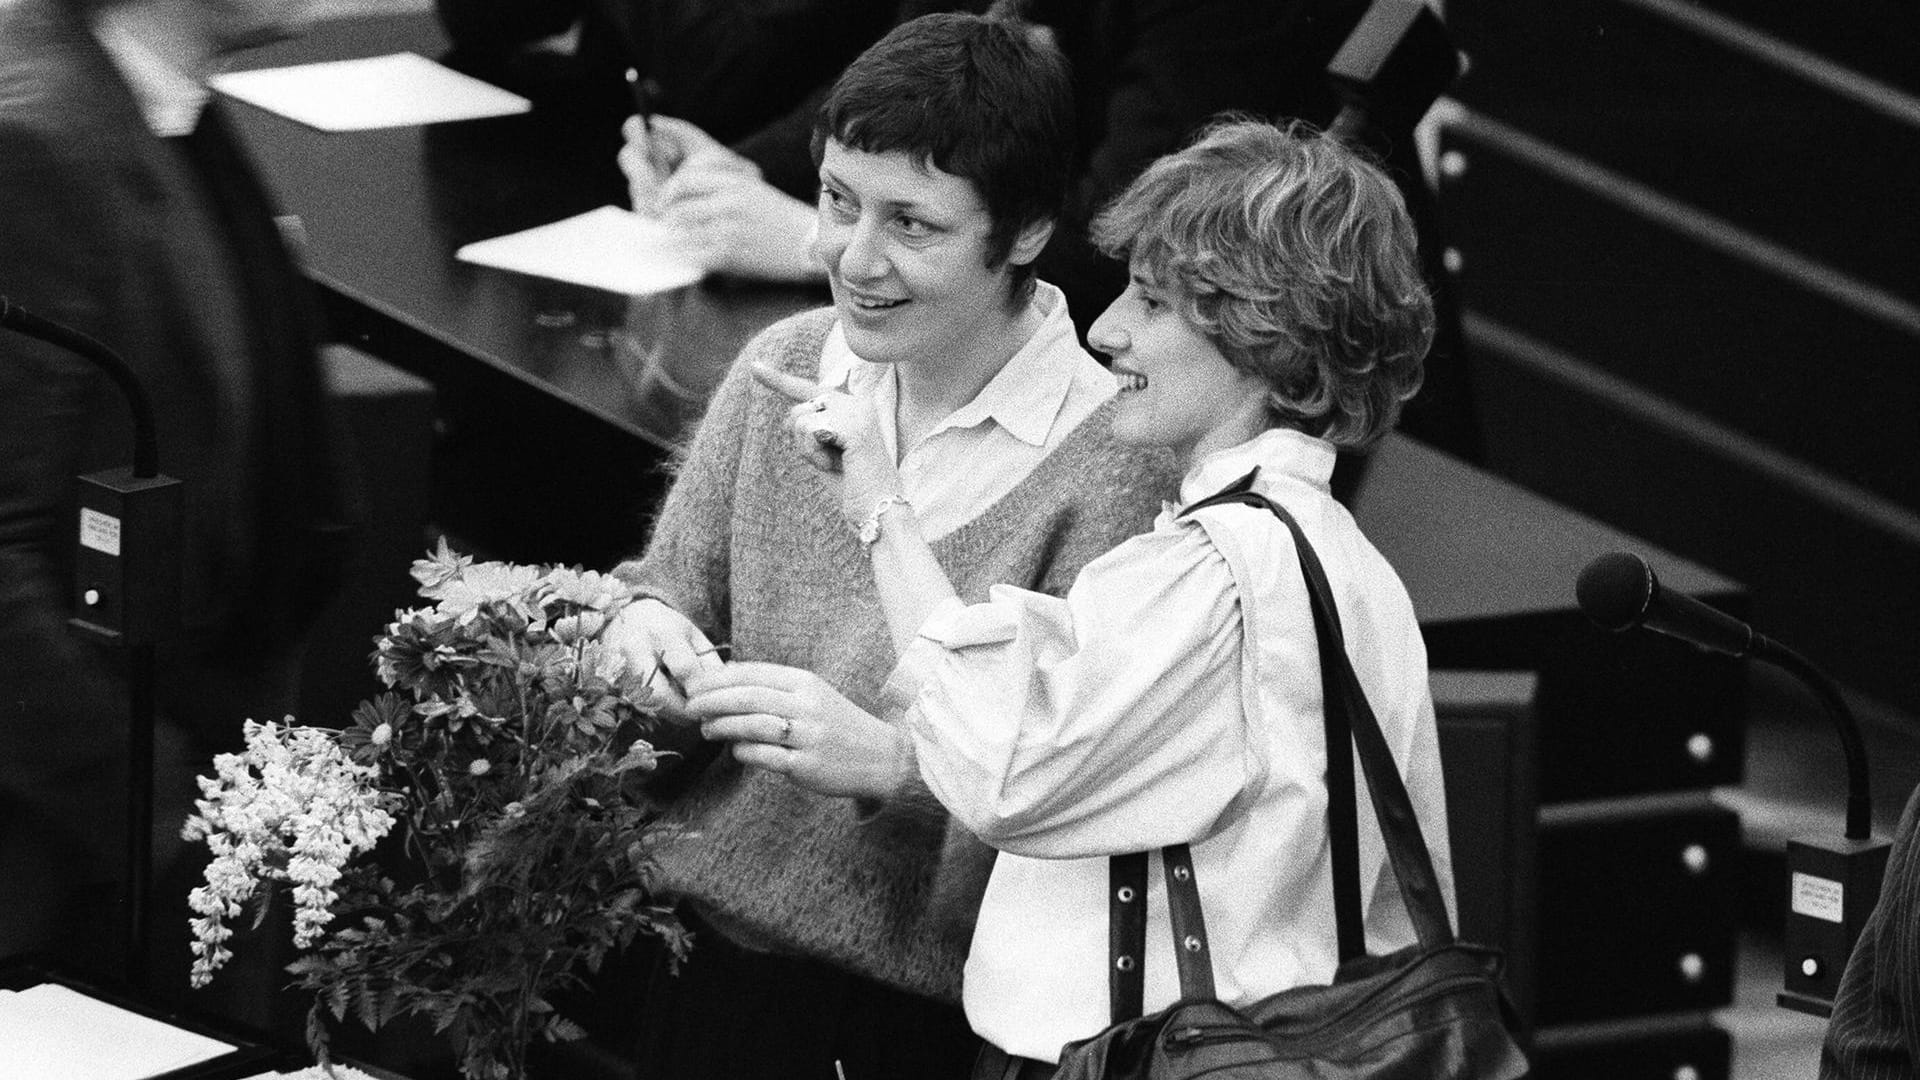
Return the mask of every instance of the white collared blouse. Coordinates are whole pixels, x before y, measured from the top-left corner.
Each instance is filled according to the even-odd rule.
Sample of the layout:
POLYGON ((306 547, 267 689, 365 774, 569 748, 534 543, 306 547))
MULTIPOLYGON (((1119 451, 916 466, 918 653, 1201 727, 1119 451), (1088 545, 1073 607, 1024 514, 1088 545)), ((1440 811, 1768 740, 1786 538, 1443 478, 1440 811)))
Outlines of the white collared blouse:
MULTIPOLYGON (((1337 961, 1326 825, 1325 746, 1316 638, 1291 535, 1268 511, 1235 505, 1210 508, 1182 518, 1169 506, 1152 529, 1086 566, 1064 599, 996 585, 987 604, 945 604, 924 624, 896 674, 894 692, 912 697, 907 716, 923 780, 951 812, 999 852, 973 938, 963 986, 967 1013, 978 1034, 1010 1053, 1053 1062, 1065 1042, 1094 1035, 1108 1024, 1107 855, 1191 842, 1220 998, 1241 1005, 1291 986, 1329 981, 1337 961)), ((1405 779, 1449 905, 1453 889, 1442 780, 1424 646, 1404 585, 1328 490, 1335 454, 1330 444, 1295 431, 1276 429, 1201 461, 1182 482, 1183 505, 1213 493, 1258 466, 1255 488, 1294 513, 1327 569, 1353 664, 1405 779)), ((1359 843, 1368 950, 1382 953, 1415 940, 1370 812, 1363 808, 1359 843)), ((1150 872, 1146 1009, 1165 1007, 1179 996, 1158 856, 1150 872)))
POLYGON ((920 535, 929 543, 969 522, 1010 491, 1084 420, 1115 392, 1115 381, 1107 370, 1080 346, 1064 294, 1052 284, 1038 282, 1032 302, 1044 313, 1040 327, 972 401, 954 411, 915 445, 900 453, 895 415, 898 385, 892 366, 861 360, 847 345, 843 329, 836 323, 822 349, 820 383, 873 397, 885 446, 898 464, 903 495, 913 507, 920 535))

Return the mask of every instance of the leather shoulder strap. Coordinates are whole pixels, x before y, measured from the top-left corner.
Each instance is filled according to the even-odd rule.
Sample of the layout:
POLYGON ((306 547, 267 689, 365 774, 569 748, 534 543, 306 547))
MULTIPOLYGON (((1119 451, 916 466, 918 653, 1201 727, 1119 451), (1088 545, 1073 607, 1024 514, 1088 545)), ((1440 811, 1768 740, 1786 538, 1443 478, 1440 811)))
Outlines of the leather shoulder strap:
POLYGON ((1110 1016, 1115 1023, 1141 1016, 1144 1010, 1144 987, 1143 970, 1147 895, 1148 855, 1145 851, 1110 857, 1109 863, 1109 969, 1110 1016))
MULTIPOLYGON (((1252 472, 1220 492, 1187 506, 1182 513, 1231 502, 1266 508, 1290 529, 1307 587, 1321 660, 1328 759, 1329 817, 1339 954, 1343 963, 1365 953, 1358 880, 1357 803, 1352 754, 1341 750, 1355 746, 1402 896, 1422 946, 1432 949, 1455 940, 1421 829, 1399 771, 1346 652, 1338 612, 1326 574, 1303 530, 1289 512, 1252 489, 1252 472)), ((1110 1006, 1114 1023, 1143 1013, 1146 853, 1134 853, 1110 858, 1110 1006)), ((1162 848, 1183 997, 1214 996, 1209 948, 1188 844, 1162 848)))
MULTIPOLYGON (((1421 829, 1398 768, 1346 652, 1338 611, 1324 569, 1303 530, 1287 510, 1248 487, 1236 486, 1187 507, 1182 513, 1231 501, 1268 509, 1290 529, 1305 579, 1319 639, 1326 713, 1343 712, 1368 785, 1371 800, 1404 901, 1421 944, 1431 949, 1455 940, 1421 829)), ((1330 831, 1333 804, 1341 801, 1352 807, 1357 798, 1351 792, 1343 799, 1335 799, 1330 786, 1336 781, 1334 760, 1344 756, 1335 752, 1329 743, 1330 831)), ((1336 903, 1341 889, 1336 873, 1336 903)), ((1342 959, 1351 958, 1343 946, 1342 959)), ((1354 889, 1357 908, 1357 872, 1354 889)), ((1357 848, 1353 860, 1357 871, 1357 848)))

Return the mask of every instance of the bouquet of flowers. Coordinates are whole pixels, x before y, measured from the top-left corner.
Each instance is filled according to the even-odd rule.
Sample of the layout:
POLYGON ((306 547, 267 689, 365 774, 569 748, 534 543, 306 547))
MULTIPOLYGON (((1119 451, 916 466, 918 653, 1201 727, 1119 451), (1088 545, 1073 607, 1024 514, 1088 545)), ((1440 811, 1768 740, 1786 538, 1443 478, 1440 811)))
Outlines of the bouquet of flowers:
POLYGON ((473 562, 443 542, 411 570, 431 608, 401 610, 377 642, 374 667, 388 691, 360 704, 345 729, 247 721, 245 752, 218 756, 183 835, 207 842, 213 858, 191 898, 195 986, 205 985, 228 958, 233 925, 252 905, 256 924, 274 892, 291 888, 296 961, 287 968, 315 998, 306 1030, 316 1057, 327 1063, 328 1013, 338 1022, 351 1014, 371 1031, 404 1014, 425 1017, 452 1041, 463 1075, 474 1080, 518 1080, 533 1040, 578 1038, 582 1032, 547 1001, 641 932, 661 935, 676 960, 684 955, 688 938, 667 908, 651 901, 652 847, 664 832, 640 782, 662 756, 645 737, 660 718, 645 683, 652 672, 633 671, 600 635, 634 593, 616 578, 582 570, 473 562))

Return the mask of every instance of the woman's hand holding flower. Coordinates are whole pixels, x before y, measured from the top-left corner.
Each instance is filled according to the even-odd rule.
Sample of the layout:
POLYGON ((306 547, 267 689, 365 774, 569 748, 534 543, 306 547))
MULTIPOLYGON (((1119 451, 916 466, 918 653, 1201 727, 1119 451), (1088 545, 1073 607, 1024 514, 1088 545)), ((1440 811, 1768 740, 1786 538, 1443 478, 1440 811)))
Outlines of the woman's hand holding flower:
POLYGON ((721 667, 717 650, 702 631, 678 611, 656 599, 642 598, 621 608, 606 627, 601 640, 624 655, 631 669, 648 675, 648 685, 659 697, 663 717, 678 722, 685 722, 683 684, 697 672, 721 667))
POLYGON ((904 731, 865 712, 815 674, 799 669, 763 662, 735 662, 688 680, 688 710, 700 719, 705 737, 733 742, 732 752, 740 762, 786 775, 796 783, 819 794, 847 797, 888 798, 915 770, 911 744, 904 731))

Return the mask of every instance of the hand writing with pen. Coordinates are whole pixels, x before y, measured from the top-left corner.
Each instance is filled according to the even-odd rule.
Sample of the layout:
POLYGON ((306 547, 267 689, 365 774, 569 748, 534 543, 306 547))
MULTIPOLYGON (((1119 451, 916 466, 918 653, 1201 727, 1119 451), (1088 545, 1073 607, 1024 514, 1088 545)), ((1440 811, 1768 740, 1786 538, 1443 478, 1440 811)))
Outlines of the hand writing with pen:
POLYGON ((682 235, 695 259, 709 272, 770 281, 804 282, 823 280, 825 271, 811 255, 809 241, 814 224, 815 208, 766 183, 757 164, 726 147, 695 124, 677 117, 639 112, 623 125, 624 144, 617 159, 627 178, 634 211, 663 219, 682 235))

